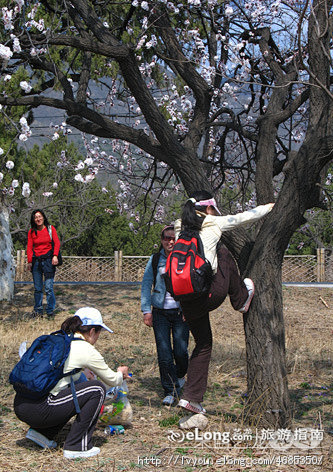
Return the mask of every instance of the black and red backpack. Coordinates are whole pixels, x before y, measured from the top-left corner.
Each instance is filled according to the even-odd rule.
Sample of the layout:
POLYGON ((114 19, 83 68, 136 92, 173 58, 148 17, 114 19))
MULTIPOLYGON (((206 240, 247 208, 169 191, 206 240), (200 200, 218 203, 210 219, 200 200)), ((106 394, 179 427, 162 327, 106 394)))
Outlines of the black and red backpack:
POLYGON ((166 261, 165 272, 163 276, 167 290, 175 300, 192 300, 209 291, 213 275, 212 268, 210 262, 205 259, 204 250, 202 242, 198 232, 194 232, 182 231, 166 261))

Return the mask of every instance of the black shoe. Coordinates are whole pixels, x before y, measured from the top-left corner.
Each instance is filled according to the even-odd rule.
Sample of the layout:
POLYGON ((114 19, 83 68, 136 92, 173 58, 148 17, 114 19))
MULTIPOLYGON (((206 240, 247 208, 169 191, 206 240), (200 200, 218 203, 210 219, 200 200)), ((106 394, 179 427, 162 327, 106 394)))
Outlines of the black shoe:
POLYGON ((43 318, 43 312, 32 311, 30 314, 30 318, 39 318, 37 317, 43 318))
POLYGON ((53 312, 51 313, 47 313, 47 317, 50 321, 50 319, 54 319, 55 316, 53 312))

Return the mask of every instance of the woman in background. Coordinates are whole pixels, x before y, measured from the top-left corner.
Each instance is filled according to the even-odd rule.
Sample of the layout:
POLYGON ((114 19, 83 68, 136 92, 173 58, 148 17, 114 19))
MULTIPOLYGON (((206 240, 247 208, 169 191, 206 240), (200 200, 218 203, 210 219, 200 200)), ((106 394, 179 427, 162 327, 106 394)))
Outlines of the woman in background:
POLYGON ((28 270, 32 272, 34 287, 34 309, 31 315, 33 317, 43 316, 43 277, 45 280, 45 290, 47 302, 46 313, 48 317, 53 318, 56 301, 53 288, 54 279, 56 267, 58 264, 58 256, 60 248, 60 242, 55 228, 49 223, 45 214, 42 210, 37 209, 32 212, 31 219, 31 228, 28 233, 27 253, 28 265, 28 270))

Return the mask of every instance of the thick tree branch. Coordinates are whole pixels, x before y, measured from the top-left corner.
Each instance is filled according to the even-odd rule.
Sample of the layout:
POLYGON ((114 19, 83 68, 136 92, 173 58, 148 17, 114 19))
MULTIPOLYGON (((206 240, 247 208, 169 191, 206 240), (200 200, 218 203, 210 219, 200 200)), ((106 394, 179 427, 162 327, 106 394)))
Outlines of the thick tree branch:
POLYGON ((82 70, 80 75, 77 94, 77 101, 80 103, 86 103, 87 97, 87 92, 90 78, 91 62, 91 53, 89 52, 85 52, 84 54, 83 52, 82 70))
POLYGON ((166 9, 160 9, 154 16, 154 24, 158 31, 162 39, 166 51, 163 58, 180 76, 184 81, 192 90, 196 101, 193 118, 189 126, 189 131, 183 143, 191 148, 196 149, 201 139, 205 129, 205 122, 208 116, 212 95, 212 91, 208 84, 197 71, 194 65, 188 60, 184 54, 170 22, 166 9))
POLYGON ((161 148, 158 142, 145 134, 143 130, 136 130, 124 125, 115 122, 88 108, 82 104, 67 100, 62 100, 54 98, 42 96, 28 96, 19 98, 0 97, 0 104, 5 105, 10 107, 14 106, 27 106, 35 108, 42 105, 54 108, 65 110, 69 116, 68 121, 74 123, 82 131, 92 134, 96 133, 98 136, 108 138, 117 138, 131 143, 143 149, 147 152, 160 159, 164 160, 165 156, 161 151, 161 148), (76 118, 71 119, 72 116, 76 118))
MULTIPOLYGON (((87 51, 108 57, 111 57, 117 59, 123 59, 127 57, 129 53, 129 47, 120 44, 116 45, 112 45, 106 42, 102 42, 98 41, 94 38, 90 37, 83 38, 78 36, 71 36, 60 34, 62 35, 52 35, 47 38, 43 35, 34 35, 33 38, 35 45, 41 46, 47 43, 48 44, 58 46, 66 46, 78 49, 82 51, 87 51)), ((108 37, 104 37, 105 41, 107 41, 108 37)))

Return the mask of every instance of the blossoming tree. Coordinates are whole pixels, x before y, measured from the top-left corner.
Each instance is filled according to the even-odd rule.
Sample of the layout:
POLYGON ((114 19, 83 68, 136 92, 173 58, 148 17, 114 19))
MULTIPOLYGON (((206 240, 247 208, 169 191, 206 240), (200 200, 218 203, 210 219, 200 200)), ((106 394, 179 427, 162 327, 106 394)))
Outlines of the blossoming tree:
MULTIPOLYGON (((0 47, 2 80, 9 82, 24 66, 27 76, 18 89, 7 95, 5 84, 0 101, 4 112, 10 108, 22 106, 32 109, 41 105, 64 110, 67 125, 83 132, 88 156, 101 166, 118 173, 121 189, 119 197, 129 195, 129 180, 148 191, 154 192, 154 182, 168 180, 171 173, 179 179, 188 193, 199 188, 211 190, 218 196, 237 195, 243 206, 277 201, 274 209, 254 231, 239 231, 225 236, 224 241, 239 261, 242 272, 255 280, 256 296, 244 320, 247 354, 248 400, 248 420, 266 425, 287 426, 291 415, 288 393, 282 301, 281 268, 284 252, 295 229, 301 225, 306 209, 325 206, 325 171, 332 158, 332 109, 330 40, 332 31, 332 0, 279 1, 257 0, 223 2, 215 0, 188 0, 181 3, 173 0, 100 2, 84 0, 67 0, 24 4, 24 0, 7 3, 1 0, 3 28, 0 47)), ((20 139, 25 140, 31 131, 22 116, 20 139)))

